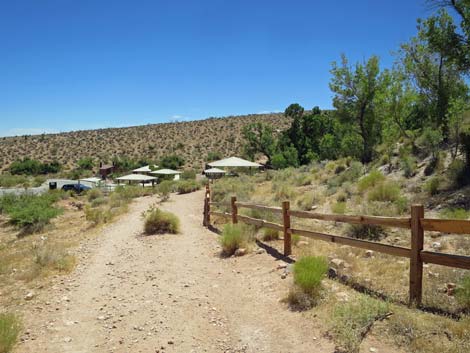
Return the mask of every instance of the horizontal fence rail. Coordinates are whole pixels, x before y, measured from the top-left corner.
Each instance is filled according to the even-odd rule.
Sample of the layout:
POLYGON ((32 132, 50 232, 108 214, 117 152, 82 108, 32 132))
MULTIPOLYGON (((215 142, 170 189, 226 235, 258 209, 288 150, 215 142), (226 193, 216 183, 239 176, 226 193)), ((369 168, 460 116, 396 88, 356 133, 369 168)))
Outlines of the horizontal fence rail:
POLYGON ((422 294, 423 263, 428 263, 469 270, 470 266, 470 256, 441 253, 423 250, 424 240, 424 231, 435 231, 447 233, 470 234, 470 221, 462 220, 436 219, 424 218, 424 206, 415 204, 411 208, 411 217, 388 217, 357 215, 345 215, 325 214, 309 211, 291 210, 289 201, 282 202, 282 207, 276 207, 240 202, 233 196, 230 203, 214 202, 210 201, 210 188, 206 186, 204 205, 204 215, 203 224, 209 227, 211 215, 230 219, 235 225, 239 221, 259 227, 264 227, 283 232, 284 238, 284 256, 291 256, 291 238, 293 234, 324 241, 375 251, 386 254, 410 259, 409 304, 421 304, 422 294), (370 241, 329 234, 291 227, 291 217, 356 224, 374 225, 407 229, 411 231, 411 248, 401 247, 370 241), (282 225, 261 219, 238 214, 238 208, 248 208, 282 215, 282 225), (211 206, 230 208, 231 212, 212 211, 211 206))

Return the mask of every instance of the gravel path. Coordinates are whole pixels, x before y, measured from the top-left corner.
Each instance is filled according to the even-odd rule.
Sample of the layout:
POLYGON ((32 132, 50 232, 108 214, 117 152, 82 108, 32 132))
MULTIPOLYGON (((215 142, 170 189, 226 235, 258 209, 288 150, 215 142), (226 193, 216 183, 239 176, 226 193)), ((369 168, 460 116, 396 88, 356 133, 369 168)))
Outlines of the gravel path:
POLYGON ((201 226, 203 192, 174 196, 162 207, 178 215, 182 228, 181 234, 145 237, 141 235, 143 224, 141 213, 157 200, 153 197, 141 198, 133 203, 128 214, 103 230, 102 234, 82 247, 80 265, 69 277, 56 278, 52 289, 42 291, 33 300, 31 312, 24 318, 26 331, 17 347, 18 352, 228 352, 333 352, 333 345, 320 335, 320 324, 305 314, 291 312, 279 300, 286 295, 289 279, 281 279, 282 271, 277 269, 279 261, 267 254, 251 254, 238 258, 221 259, 218 255, 220 251, 217 241, 218 236, 201 226))

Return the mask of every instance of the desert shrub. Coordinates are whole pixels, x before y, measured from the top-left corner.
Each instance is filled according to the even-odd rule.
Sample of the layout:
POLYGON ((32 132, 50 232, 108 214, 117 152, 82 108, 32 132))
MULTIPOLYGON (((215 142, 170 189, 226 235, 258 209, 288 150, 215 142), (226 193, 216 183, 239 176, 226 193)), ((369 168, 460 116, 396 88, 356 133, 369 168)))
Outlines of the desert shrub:
POLYGON ((322 257, 311 256, 307 256, 302 258, 296 262, 293 269, 294 279, 294 283, 300 287, 304 292, 314 295, 318 294, 321 284, 322 279, 324 278, 327 272, 328 268, 328 263, 326 258, 322 257))
POLYGON ((292 245, 296 246, 299 242, 300 240, 300 236, 297 234, 292 234, 291 237, 291 241, 292 245))
POLYGON ((20 186, 28 186, 29 184, 29 180, 27 176, 21 175, 1 174, 0 177, 0 187, 11 188, 11 187, 20 186))
POLYGON ((279 239, 279 231, 269 228, 263 228, 262 239, 262 240, 267 241, 275 240, 279 239))
POLYGON ((346 211, 346 202, 336 202, 331 205, 331 209, 333 213, 338 214, 344 214, 346 211))
MULTIPOLYGON (((96 225, 109 222, 112 218, 113 217, 113 213, 108 209, 97 208, 93 208, 87 205, 84 210, 85 212, 85 219, 88 221, 92 222, 92 224, 96 226, 96 225)), ((116 205, 114 202, 111 202, 111 205, 115 205, 115 208, 119 207, 123 207, 123 204, 116 205)))
POLYGON ((92 170, 94 165, 94 162, 92 157, 86 157, 79 159, 77 162, 78 168, 84 170, 92 170))
POLYGON ((405 155, 400 161, 400 166, 403 171, 404 177, 409 178, 415 175, 416 173, 417 165, 416 160, 413 156, 405 155))
POLYGON ((283 184, 273 183, 272 190, 273 188, 274 196, 274 200, 276 201, 293 200, 297 196, 297 192, 294 187, 290 185, 282 183, 283 184))
POLYGON ((432 196, 437 194, 439 191, 440 182, 440 178, 436 177, 432 177, 434 178, 431 178, 425 183, 423 187, 424 189, 428 194, 432 196))
POLYGON ((6 353, 11 352, 17 340, 21 327, 20 321, 14 314, 8 313, 0 313, 0 353, 6 353))
POLYGON ((185 180, 178 182, 176 186, 176 189, 179 194, 183 194, 192 192, 197 190, 200 189, 200 183, 199 183, 194 180, 185 180))
POLYGON ((68 272, 72 270, 75 264, 75 257, 69 254, 58 246, 57 245, 47 244, 33 244, 32 248, 33 262, 39 269, 50 268, 59 271, 64 272, 68 272))
POLYGON ((311 192, 305 192, 298 197, 295 202, 296 202, 297 207, 303 210, 311 210, 312 206, 317 202, 317 198, 315 194, 311 192))
POLYGON ((337 165, 334 171, 335 174, 339 174, 346 170, 346 167, 345 166, 340 164, 341 165, 337 165))
POLYGON ((295 310, 305 310, 310 308, 317 304, 320 298, 321 292, 321 283, 327 272, 328 268, 328 263, 325 257, 306 256, 297 261, 293 266, 294 286, 290 289, 286 300, 291 308, 295 310))
POLYGON ((350 237, 360 239, 375 240, 379 240, 385 235, 384 231, 382 227, 376 225, 356 224, 349 224, 346 230, 346 235, 350 237))
POLYGON ((52 205, 59 199, 59 193, 47 193, 42 195, 19 195, 21 196, 7 195, 3 196, 0 200, 0 211, 8 214, 9 218, 9 223, 14 225, 21 229, 20 235, 25 235, 41 231, 45 225, 49 224, 50 220, 60 214, 61 210, 52 205))
POLYGON ((351 183, 356 181, 363 173, 363 165, 359 162, 353 161, 347 169, 331 178, 327 178, 327 184, 329 188, 333 188, 342 186, 343 184, 347 182, 351 183))
POLYGON ((174 191, 175 187, 175 182, 173 181, 167 180, 163 180, 162 182, 158 184, 157 191, 160 196, 161 196, 162 200, 168 200, 170 193, 174 191))
POLYGON ((87 195, 88 201, 90 201, 90 202, 103 196, 103 195, 100 189, 96 188, 92 188, 91 190, 88 190, 87 195))
POLYGON ((232 195, 236 195, 238 201, 249 201, 251 196, 254 189, 254 186, 247 177, 243 176, 236 178, 224 178, 219 180, 212 185, 211 189, 212 193, 211 196, 213 201, 218 202, 226 203, 230 203, 230 199, 232 195))
POLYGON ((372 190, 369 191, 368 196, 368 201, 396 202, 400 197, 400 188, 398 184, 394 182, 388 181, 390 182, 386 182, 380 183, 374 186, 372 190))
POLYGON ((389 311, 389 304, 385 302, 371 298, 365 295, 360 295, 358 299, 354 301, 339 304, 335 305, 332 317, 332 330, 335 341, 340 348, 337 350, 354 353, 359 352, 359 347, 366 330, 375 321, 382 316, 386 315, 389 311))
POLYGON ((108 202, 106 198, 104 197, 100 197, 93 199, 90 204, 92 208, 95 208, 103 205, 107 203, 108 202))
POLYGON ((467 275, 462 278, 459 282, 456 289, 455 293, 455 297, 460 305, 466 309, 470 309, 470 275, 467 274, 467 275))
POLYGON ((234 254, 237 249, 245 247, 252 241, 253 231, 252 229, 246 226, 238 224, 226 224, 223 229, 222 235, 219 239, 220 243, 222 247, 222 254, 225 256, 230 256, 234 254))
POLYGON ((470 171, 463 160, 454 160, 449 166, 447 171, 447 175, 449 180, 453 187, 460 188, 470 184, 470 171))
POLYGON ((372 170, 369 174, 365 176, 360 179, 359 180, 357 184, 358 190, 359 192, 363 192, 366 190, 376 186, 377 185, 385 181, 385 177, 381 172, 377 170, 372 170))
POLYGON ((460 208, 446 208, 442 210, 441 209, 440 216, 447 219, 460 219, 465 220, 469 218, 470 212, 464 209, 460 208))
POLYGON ((336 201, 339 202, 343 202, 343 203, 347 201, 348 196, 344 191, 340 191, 340 193, 339 191, 336 197, 336 201))
POLYGON ((187 169, 182 172, 181 177, 184 180, 195 180, 196 178, 196 171, 193 169, 187 169))
POLYGON ((206 158, 207 162, 211 162, 222 159, 223 154, 218 151, 209 151, 206 158))
POLYGON ((157 208, 153 208, 145 215, 144 231, 146 235, 161 234, 168 233, 175 234, 179 233, 180 226, 180 222, 177 216, 169 212, 161 210, 157 208))

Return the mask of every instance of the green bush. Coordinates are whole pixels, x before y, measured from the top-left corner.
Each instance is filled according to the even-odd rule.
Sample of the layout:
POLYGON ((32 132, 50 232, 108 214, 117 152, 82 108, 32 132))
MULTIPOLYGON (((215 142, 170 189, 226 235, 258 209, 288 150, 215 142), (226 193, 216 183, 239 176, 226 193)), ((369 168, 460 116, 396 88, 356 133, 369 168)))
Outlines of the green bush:
POLYGON ((42 163, 39 161, 28 158, 24 158, 23 160, 18 160, 12 163, 9 167, 11 174, 34 175, 54 173, 58 173, 61 169, 61 165, 57 162, 46 163, 42 163))
POLYGON ((447 171, 447 175, 449 180, 453 187, 460 188, 470 184, 470 171, 463 160, 454 160, 449 166, 447 171))
POLYGON ((385 235, 384 231, 382 227, 376 225, 356 224, 351 224, 347 226, 346 234, 350 237, 360 239, 375 240, 379 240, 385 235))
POLYGON ((0 353, 6 353, 11 352, 17 340, 21 327, 20 321, 14 314, 8 313, 0 313, 0 353))
POLYGON ((415 175, 416 173, 417 166, 416 159, 413 157, 406 155, 400 160, 400 166, 402 169, 405 177, 409 178, 415 175))
POLYGON ((109 201, 104 197, 100 197, 93 199, 91 202, 91 207, 94 208, 101 206, 107 203, 109 201))
POLYGON ((466 309, 470 309, 470 275, 467 274, 467 275, 462 278, 459 282, 456 289, 455 294, 456 300, 457 298, 458 303, 466 309))
POLYGON ((144 229, 145 234, 149 235, 158 234, 163 234, 168 233, 175 234, 179 233, 180 227, 180 222, 177 216, 169 212, 154 208, 147 213, 145 218, 144 229))
POLYGON ((358 190, 359 192, 363 192, 366 190, 376 186, 381 183, 385 181, 385 177, 381 172, 377 170, 373 170, 367 175, 363 177, 359 180, 357 184, 358 190))
POLYGON ((11 188, 11 187, 20 186, 29 186, 30 183, 29 178, 23 175, 22 175, 1 174, 0 177, 0 187, 11 188))
POLYGON ((335 342, 341 347, 342 351, 354 353, 359 352, 359 348, 363 337, 370 324, 374 322, 380 317, 389 313, 389 307, 388 303, 378 300, 370 298, 365 295, 360 295, 358 300, 335 305, 332 317, 332 330, 335 342))
POLYGON ((187 169, 182 172, 181 177, 184 180, 195 180, 196 178, 196 171, 193 169, 187 169))
POLYGON ((434 178, 431 178, 425 183, 423 187, 426 192, 431 196, 438 194, 440 185, 440 178, 436 177, 432 177, 434 178))
POLYGON ((336 214, 342 214, 346 213, 346 202, 337 202, 333 204, 332 203, 331 208, 332 212, 336 214))
POLYGON ((398 184, 394 182, 388 181, 390 182, 385 182, 377 184, 373 188, 368 194, 368 200, 371 201, 394 202, 400 198, 400 188, 398 184))
POLYGON ((440 211, 441 218, 442 217, 448 219, 458 219, 465 220, 469 218, 470 212, 464 209, 460 208, 446 208, 440 211))
POLYGON ((328 262, 325 257, 307 256, 302 258, 296 262, 293 268, 294 279, 294 283, 301 288, 304 292, 315 296, 319 293, 321 286, 321 282, 325 276, 328 270, 328 262))
POLYGON ((96 188, 92 188, 94 189, 88 190, 87 195, 88 201, 92 201, 103 196, 103 194, 100 189, 96 188))
POLYGON ((200 184, 194 180, 185 180, 178 182, 176 186, 176 189, 179 194, 184 194, 192 192, 200 189, 200 184))
POLYGON ((220 243, 222 247, 222 254, 225 256, 230 256, 234 254, 237 249, 247 246, 251 240, 252 234, 252 230, 248 227, 242 225, 236 224, 226 224, 223 229, 222 235, 219 239, 220 243))
POLYGON ((269 228, 263 228, 262 240, 267 241, 275 240, 279 239, 279 231, 269 228))
MULTIPOLYGON (((97 225, 102 223, 106 223, 110 221, 113 217, 113 213, 108 209, 97 208, 93 208, 87 205, 85 208, 85 219, 93 223, 93 225, 97 225)), ((121 204, 117 205, 113 202, 110 204, 115 206, 115 208, 119 207, 123 207, 123 205, 121 204)))
POLYGON ((182 166, 185 162, 183 158, 175 154, 165 156, 161 159, 159 164, 161 168, 176 169, 177 169, 182 166))
POLYGON ((161 196, 162 200, 168 200, 169 197, 171 192, 173 192, 175 188, 175 182, 170 180, 164 180, 158 184, 157 191, 160 196, 161 196))
POLYGON ((0 211, 7 214, 9 217, 9 223, 16 226, 21 229, 20 235, 25 235, 41 231, 45 225, 49 224, 50 220, 60 214, 61 210, 52 206, 60 198, 60 193, 47 193, 42 195, 22 195, 18 196, 12 195, 5 195, 0 198, 0 211))

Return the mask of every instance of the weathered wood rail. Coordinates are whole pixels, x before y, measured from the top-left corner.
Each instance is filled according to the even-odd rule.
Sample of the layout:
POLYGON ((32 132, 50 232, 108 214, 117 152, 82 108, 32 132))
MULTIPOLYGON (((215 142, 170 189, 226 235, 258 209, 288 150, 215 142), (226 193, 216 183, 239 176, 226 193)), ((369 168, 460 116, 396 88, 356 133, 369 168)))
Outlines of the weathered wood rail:
POLYGON ((469 270, 470 266, 470 256, 466 256, 428 251, 423 250, 424 240, 424 231, 438 231, 446 233, 470 234, 470 221, 464 220, 433 219, 424 217, 424 207, 420 205, 412 205, 410 217, 386 217, 355 215, 345 215, 323 214, 314 212, 295 210, 291 210, 289 201, 282 202, 282 207, 272 207, 237 201, 236 197, 232 196, 230 204, 212 202, 210 188, 206 186, 204 209, 203 225, 209 227, 211 215, 227 218, 233 223, 241 222, 261 227, 274 229, 283 232, 284 238, 284 255, 289 256, 292 252, 291 237, 293 233, 306 237, 339 244, 375 251, 386 254, 410 259, 409 286, 409 303, 420 305, 422 300, 422 291, 423 263, 428 263, 469 270), (374 225, 399 228, 410 229, 411 237, 411 247, 407 248, 358 239, 295 228, 291 228, 291 217, 303 218, 356 224, 374 225), (283 224, 279 224, 238 214, 238 208, 248 208, 282 215, 283 224), (221 206, 230 207, 231 213, 211 210, 211 206, 221 206))

